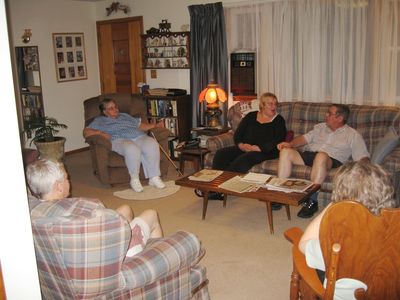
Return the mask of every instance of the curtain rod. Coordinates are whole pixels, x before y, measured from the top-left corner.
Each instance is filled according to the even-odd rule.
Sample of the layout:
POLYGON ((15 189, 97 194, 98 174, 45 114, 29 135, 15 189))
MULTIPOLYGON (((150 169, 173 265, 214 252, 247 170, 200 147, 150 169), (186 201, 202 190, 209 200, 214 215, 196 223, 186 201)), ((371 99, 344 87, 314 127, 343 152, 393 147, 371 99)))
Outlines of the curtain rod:
POLYGON ((265 3, 276 2, 280 2, 285 0, 256 0, 258 1, 252 0, 248 0, 246 1, 242 1, 223 3, 223 7, 235 7, 244 6, 261 4, 265 3))

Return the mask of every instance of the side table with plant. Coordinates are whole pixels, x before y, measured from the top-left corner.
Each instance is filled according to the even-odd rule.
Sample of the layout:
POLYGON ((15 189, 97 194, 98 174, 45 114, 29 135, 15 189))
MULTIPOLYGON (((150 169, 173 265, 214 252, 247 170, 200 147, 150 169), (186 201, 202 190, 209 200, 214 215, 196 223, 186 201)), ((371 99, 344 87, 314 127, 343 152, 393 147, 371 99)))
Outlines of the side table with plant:
POLYGON ((64 154, 64 145, 66 140, 65 137, 57 136, 56 135, 59 131, 59 129, 65 129, 69 127, 64 124, 60 123, 54 118, 45 116, 47 117, 42 117, 33 119, 25 122, 25 128, 24 132, 28 138, 33 137, 30 144, 34 143, 36 147, 40 154, 41 158, 54 160, 59 161, 63 160, 64 154))

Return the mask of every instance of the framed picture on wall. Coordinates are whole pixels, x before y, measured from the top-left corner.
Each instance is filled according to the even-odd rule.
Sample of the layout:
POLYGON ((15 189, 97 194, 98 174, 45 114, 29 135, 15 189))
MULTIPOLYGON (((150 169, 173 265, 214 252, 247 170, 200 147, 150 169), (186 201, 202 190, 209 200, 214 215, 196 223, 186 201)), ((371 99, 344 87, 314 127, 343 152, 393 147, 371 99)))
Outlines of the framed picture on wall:
POLYGON ((86 60, 84 44, 84 33, 52 33, 53 40, 54 50, 57 82, 62 82, 76 80, 80 80, 87 79, 87 75, 86 60))

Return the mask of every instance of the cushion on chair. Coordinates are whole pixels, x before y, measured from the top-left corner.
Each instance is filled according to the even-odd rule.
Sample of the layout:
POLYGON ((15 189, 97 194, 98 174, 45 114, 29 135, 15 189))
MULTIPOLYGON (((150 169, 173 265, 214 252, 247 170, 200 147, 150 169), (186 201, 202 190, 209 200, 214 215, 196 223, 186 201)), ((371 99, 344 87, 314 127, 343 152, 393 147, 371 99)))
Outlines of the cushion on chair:
POLYGON ((377 164, 381 164, 386 156, 396 148, 399 142, 399 136, 395 130, 393 126, 391 126, 388 131, 383 138, 381 138, 372 155, 371 161, 377 164))

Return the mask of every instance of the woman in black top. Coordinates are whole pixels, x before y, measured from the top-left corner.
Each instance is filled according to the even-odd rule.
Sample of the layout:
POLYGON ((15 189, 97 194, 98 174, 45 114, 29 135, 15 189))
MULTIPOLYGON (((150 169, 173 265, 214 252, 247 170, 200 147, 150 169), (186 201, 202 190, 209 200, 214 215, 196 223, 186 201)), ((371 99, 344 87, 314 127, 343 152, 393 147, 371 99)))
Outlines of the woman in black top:
POLYGON ((245 173, 255 165, 265 160, 274 159, 279 157, 279 151, 276 146, 285 139, 287 131, 284 118, 277 113, 277 97, 271 93, 264 93, 260 98, 259 111, 250 112, 243 118, 234 134, 234 139, 235 145, 223 148, 217 151, 213 161, 213 169, 231 171, 245 173))

